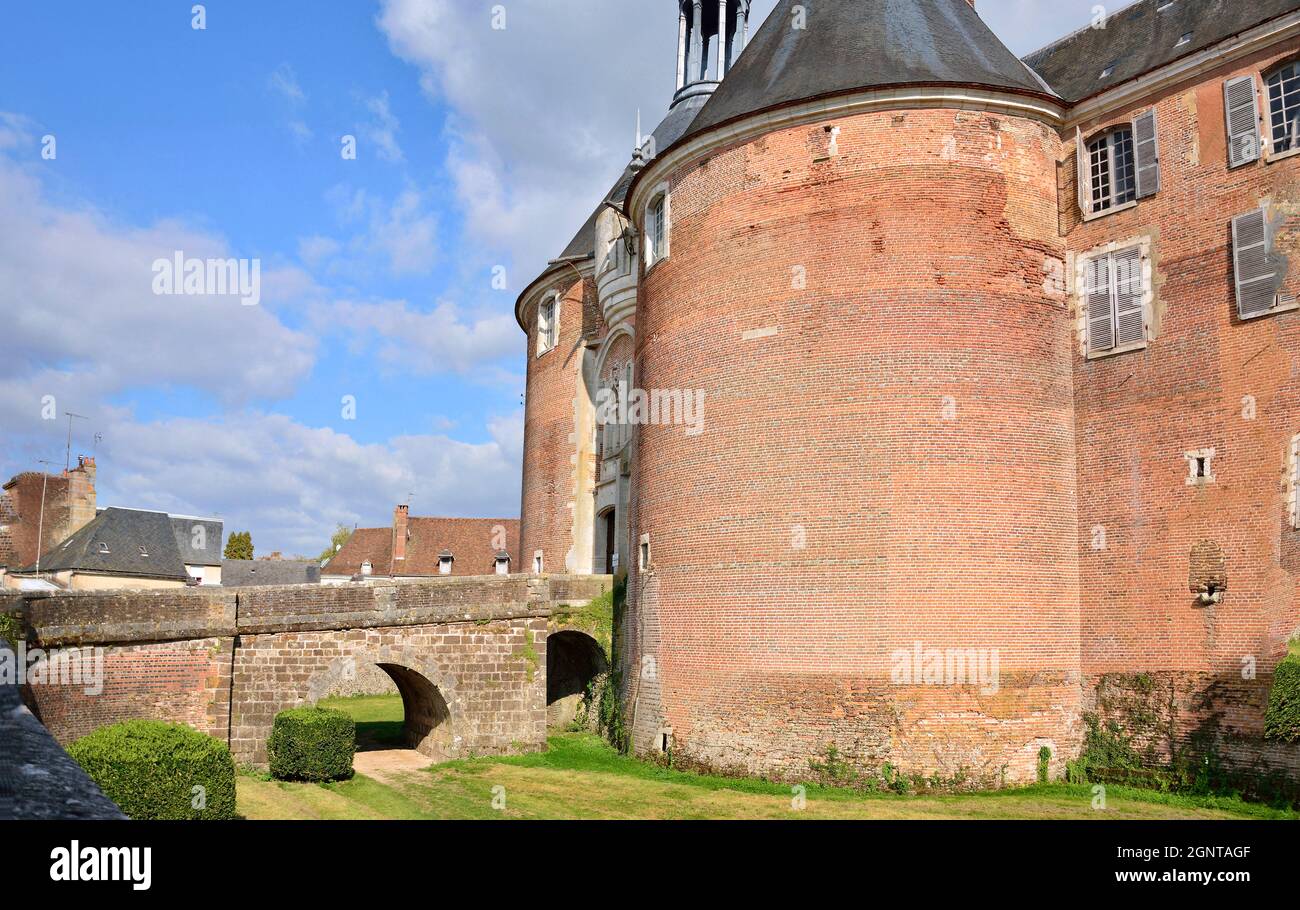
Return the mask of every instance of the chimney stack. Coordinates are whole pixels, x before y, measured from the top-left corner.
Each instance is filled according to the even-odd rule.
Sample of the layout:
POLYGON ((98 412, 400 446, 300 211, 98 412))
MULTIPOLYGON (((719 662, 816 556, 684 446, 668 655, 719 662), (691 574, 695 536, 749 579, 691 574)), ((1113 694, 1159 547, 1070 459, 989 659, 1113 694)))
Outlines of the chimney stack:
MULTIPOLYGON (((405 560, 408 536, 409 518, 409 505, 400 505, 395 508, 393 527, 393 562, 405 560)), ((399 574, 394 566, 392 574, 399 574)))
POLYGON ((68 526, 62 531, 64 540, 94 519, 97 511, 97 502, 95 486, 96 472, 96 465, 94 457, 78 456, 78 468, 63 472, 68 482, 68 526))

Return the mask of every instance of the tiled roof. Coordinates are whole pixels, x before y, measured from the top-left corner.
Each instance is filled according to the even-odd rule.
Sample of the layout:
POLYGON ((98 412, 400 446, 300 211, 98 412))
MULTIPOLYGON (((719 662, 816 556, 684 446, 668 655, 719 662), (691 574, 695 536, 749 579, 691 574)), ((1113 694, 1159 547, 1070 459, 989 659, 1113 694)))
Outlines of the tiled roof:
POLYGON ((369 559, 375 576, 438 576, 441 555, 447 551, 454 556, 452 575, 493 575, 502 531, 505 537, 505 549, 511 559, 512 570, 518 571, 523 564, 519 549, 519 519, 476 519, 411 517, 408 521, 408 537, 405 560, 393 561, 392 556, 393 528, 357 529, 340 551, 321 571, 326 576, 353 576, 361 574, 361 565, 369 559))
POLYGON ((1299 0, 1141 0, 1108 16, 1104 28, 1085 28, 1025 57, 1025 61, 1064 98, 1075 103, 1213 45, 1260 24, 1300 9, 1299 0), (1113 64, 1114 69, 1104 79, 1102 75, 1113 64))
POLYGON ((352 576, 361 574, 361 565, 369 559, 375 575, 389 575, 392 535, 392 528, 368 528, 355 530, 344 545, 322 570, 323 575, 352 576))

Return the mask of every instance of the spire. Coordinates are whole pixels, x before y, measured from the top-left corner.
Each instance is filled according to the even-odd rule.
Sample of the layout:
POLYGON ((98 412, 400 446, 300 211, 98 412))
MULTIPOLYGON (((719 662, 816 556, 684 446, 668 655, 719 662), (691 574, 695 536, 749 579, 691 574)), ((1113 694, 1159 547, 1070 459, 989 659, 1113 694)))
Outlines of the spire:
POLYGON ((678 0, 679 17, 676 94, 673 101, 674 105, 686 98, 710 94, 723 79, 744 48, 748 35, 750 0, 678 0))

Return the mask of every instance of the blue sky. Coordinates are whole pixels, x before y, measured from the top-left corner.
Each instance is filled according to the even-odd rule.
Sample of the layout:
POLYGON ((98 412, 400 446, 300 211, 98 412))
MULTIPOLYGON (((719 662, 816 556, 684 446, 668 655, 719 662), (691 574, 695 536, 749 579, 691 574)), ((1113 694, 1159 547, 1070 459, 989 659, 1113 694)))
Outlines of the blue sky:
MULTIPOLYGON (((90 417, 74 425, 73 453, 96 453, 101 503, 223 517, 229 529, 251 529, 259 552, 318 553, 335 524, 386 525, 393 505, 410 497, 415 514, 514 516, 518 511, 525 342, 511 315, 516 294, 567 241, 628 160, 639 108, 650 128, 668 105, 677 25, 669 0, 515 0, 506 3, 507 28, 491 29, 491 3, 474 0, 215 0, 206 4, 206 29, 192 28, 191 1, 95 2, 7 2, 0 13, 0 300, 6 344, 0 367, 0 475, 63 459, 67 410, 90 417), (158 297, 150 292, 151 262, 174 253, 261 260, 262 303, 246 308, 230 297, 158 297), (343 136, 356 137, 356 161, 340 157, 343 136), (42 159, 45 136, 54 136, 56 158, 42 159), (344 417, 344 396, 356 398, 356 419, 344 417), (497 268, 505 270, 506 290, 492 287, 497 268)), ((1023 54, 1090 21, 1094 3, 1073 0, 981 0, 981 13, 1011 49, 1023 54)), ((755 0, 756 16, 766 15, 774 0, 755 0)))

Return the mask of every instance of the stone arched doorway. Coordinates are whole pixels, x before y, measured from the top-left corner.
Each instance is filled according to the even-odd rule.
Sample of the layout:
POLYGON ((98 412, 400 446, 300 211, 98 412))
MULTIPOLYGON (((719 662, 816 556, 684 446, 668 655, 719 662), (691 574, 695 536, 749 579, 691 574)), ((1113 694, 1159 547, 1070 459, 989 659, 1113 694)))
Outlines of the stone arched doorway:
POLYGON ((574 720, 591 684, 608 672, 608 661, 599 643, 587 633, 575 630, 565 630, 550 633, 547 638, 547 724, 552 729, 567 728, 574 720))
POLYGON ((404 720, 402 740, 404 745, 436 760, 449 759, 451 711, 443 695, 433 683, 421 674, 407 667, 396 664, 381 663, 377 666, 390 677, 397 688, 402 700, 404 720))
POLYGON ((313 679, 309 686, 308 702, 314 704, 329 697, 382 696, 397 693, 400 697, 402 712, 400 732, 386 730, 392 723, 358 721, 358 752, 379 751, 404 748, 414 750, 435 761, 443 761, 458 757, 456 749, 460 738, 457 734, 456 701, 454 682, 439 676, 433 669, 411 654, 384 652, 378 653, 358 653, 333 662, 327 670, 313 679))

